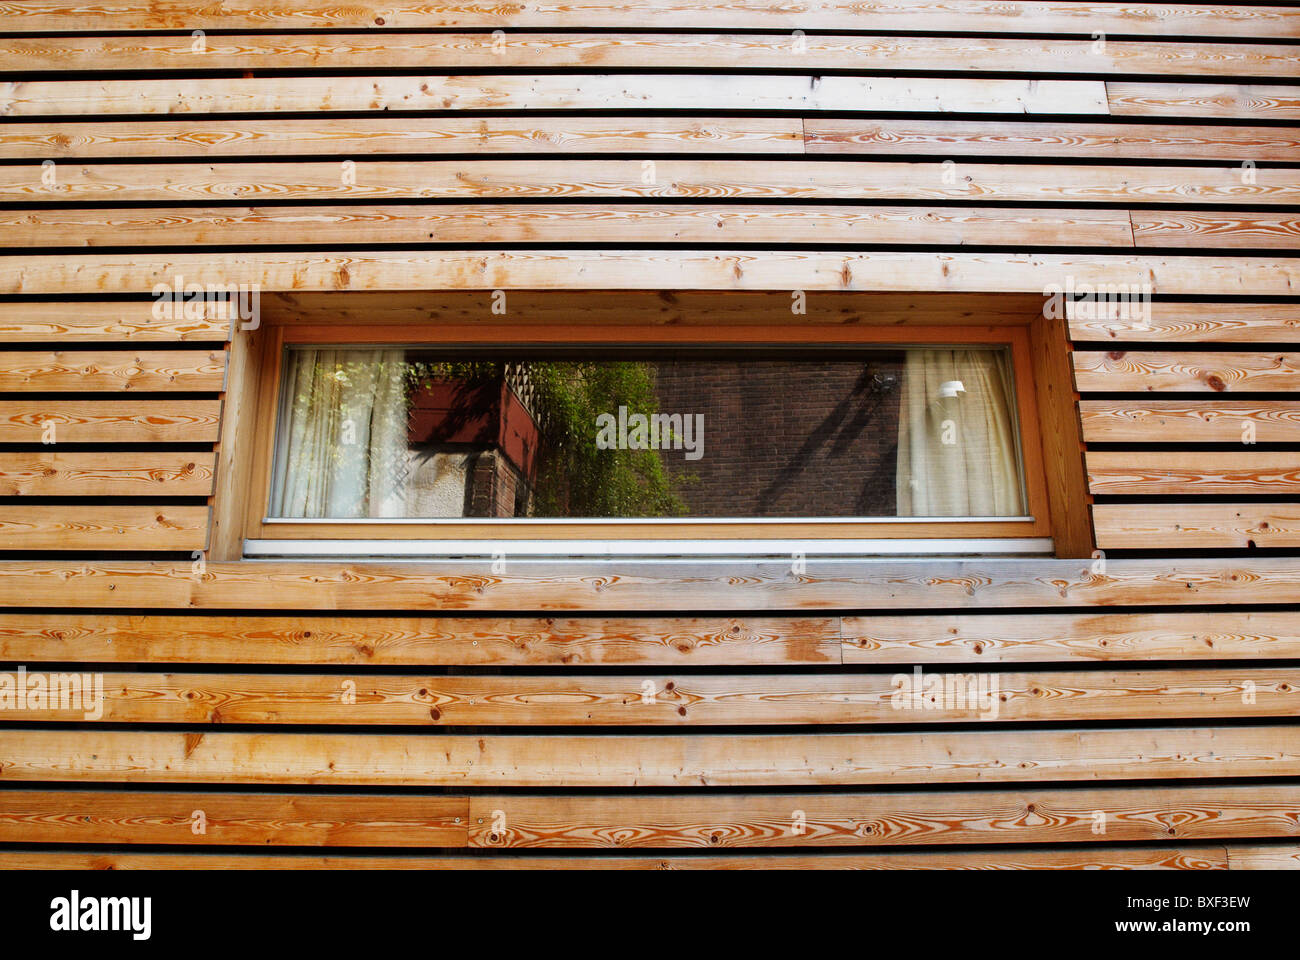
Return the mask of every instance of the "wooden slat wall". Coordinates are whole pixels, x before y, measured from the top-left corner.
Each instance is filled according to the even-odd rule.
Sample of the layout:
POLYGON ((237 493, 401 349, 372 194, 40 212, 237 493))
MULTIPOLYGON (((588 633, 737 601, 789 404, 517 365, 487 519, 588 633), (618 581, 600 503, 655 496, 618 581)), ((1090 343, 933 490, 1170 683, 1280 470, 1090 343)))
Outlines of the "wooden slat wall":
POLYGON ((202 308, 195 317, 155 317, 152 303, 97 301, 29 302, 0 302, 0 338, 9 347, 0 351, 0 542, 4 551, 202 551, 208 543, 209 504, 215 488, 215 443, 219 431, 220 395, 225 387, 227 353, 222 347, 231 325, 222 303, 202 308))
POLYGON ((1290 427, 1294 396, 1300 384, 1293 371, 1296 354, 1287 350, 1300 340, 1300 305, 1293 303, 1155 303, 1149 320, 1109 316, 1095 305, 1080 304, 1071 311, 1076 385, 1083 395, 1082 418, 1090 490, 1098 497, 1093 507, 1096 541, 1101 549, 1239 549, 1300 547, 1300 448, 1290 427), (1132 398, 1090 399, 1092 393, 1127 395, 1132 398), (1258 400, 1226 399, 1234 394, 1254 395, 1258 400), (1126 341, 1140 344, 1128 350, 1126 341))
POLYGON ((17 0, 0 15, 0 674, 24 670, 104 692, 92 712, 65 701, 0 711, 0 866, 34 868, 1021 868, 1236 869, 1300 867, 1300 668, 1300 217, 1300 7, 1032 2, 575 0, 561 5, 79 4, 17 0), (156 317, 149 294, 174 278, 260 285, 265 309, 347 324, 490 320, 485 291, 502 288, 540 337, 561 324, 744 325, 763 315, 795 323, 1028 323, 1052 288, 1147 284, 1152 312, 1137 321, 1071 302, 1051 318, 1067 336, 1054 389, 1077 393, 1095 556, 1052 560, 839 561, 793 574, 787 565, 514 563, 504 575, 481 563, 247 562, 203 552, 238 541, 209 511, 238 454, 220 428, 246 420, 245 341, 222 308, 156 317), (896 710, 893 693, 915 671, 997 688, 993 700, 896 710), (809 292, 808 316, 789 317, 790 290, 809 292))

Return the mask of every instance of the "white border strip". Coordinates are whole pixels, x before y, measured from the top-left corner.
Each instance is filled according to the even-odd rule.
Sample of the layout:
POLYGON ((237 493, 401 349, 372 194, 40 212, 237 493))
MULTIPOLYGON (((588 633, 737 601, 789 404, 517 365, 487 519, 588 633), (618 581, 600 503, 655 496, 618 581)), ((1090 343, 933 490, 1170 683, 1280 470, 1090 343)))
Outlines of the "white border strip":
POLYGON ((1054 544, 1052 538, 918 539, 729 540, 403 540, 397 539, 305 540, 245 539, 244 556, 250 558, 289 557, 408 557, 433 559, 557 558, 563 559, 684 557, 689 558, 787 558, 797 553, 809 557, 838 557, 860 559, 930 556, 1053 556, 1054 544))
POLYGON ((286 524, 297 525, 358 525, 391 526, 451 524, 496 527, 507 525, 543 525, 566 526, 647 524, 656 525, 740 524, 747 525, 799 524, 806 525, 848 524, 854 523, 887 524, 941 523, 948 524, 1034 522, 1034 516, 955 517, 947 516, 925 517, 841 517, 688 518, 654 517, 606 518, 483 518, 461 517, 426 518, 300 518, 268 517, 261 520, 264 525, 286 524))

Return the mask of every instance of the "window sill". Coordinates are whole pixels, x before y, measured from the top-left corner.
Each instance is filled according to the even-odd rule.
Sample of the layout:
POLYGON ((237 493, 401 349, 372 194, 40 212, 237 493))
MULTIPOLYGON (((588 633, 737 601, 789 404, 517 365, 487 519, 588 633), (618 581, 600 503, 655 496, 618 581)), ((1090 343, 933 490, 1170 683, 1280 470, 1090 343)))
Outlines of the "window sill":
POLYGON ((1054 557, 1054 541, 1045 537, 1010 538, 896 539, 648 540, 398 540, 394 539, 302 540, 245 539, 243 553, 247 559, 298 558, 349 558, 494 560, 502 557, 549 559, 668 559, 677 558, 733 560, 786 559, 797 554, 810 558, 868 559, 873 558, 1001 556, 1054 557))

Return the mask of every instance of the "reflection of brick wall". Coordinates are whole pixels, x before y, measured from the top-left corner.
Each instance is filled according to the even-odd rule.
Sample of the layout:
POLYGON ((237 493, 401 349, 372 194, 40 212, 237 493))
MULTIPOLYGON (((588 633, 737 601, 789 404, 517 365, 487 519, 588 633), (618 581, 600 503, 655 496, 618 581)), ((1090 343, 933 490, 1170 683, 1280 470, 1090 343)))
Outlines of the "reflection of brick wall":
POLYGON ((704 457, 686 462, 680 450, 660 453, 671 472, 697 475, 697 482, 674 485, 694 516, 892 516, 896 511, 897 429, 902 370, 901 353, 872 357, 869 367, 862 362, 813 363, 782 361, 684 361, 657 365, 658 411, 667 413, 704 414, 704 457), (877 381, 892 378, 892 386, 877 381))

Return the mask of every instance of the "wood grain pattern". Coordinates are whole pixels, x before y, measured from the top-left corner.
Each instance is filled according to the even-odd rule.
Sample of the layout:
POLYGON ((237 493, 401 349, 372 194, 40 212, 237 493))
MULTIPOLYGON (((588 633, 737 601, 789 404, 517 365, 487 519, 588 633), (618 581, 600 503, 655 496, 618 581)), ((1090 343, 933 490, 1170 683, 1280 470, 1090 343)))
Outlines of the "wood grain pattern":
POLYGON ((104 730, 0 729, 0 774, 9 781, 94 782, 367 784, 380 786, 663 787, 825 785, 1290 776, 1300 774, 1300 761, 1291 727, 1270 725, 1249 727, 1015 731, 989 730, 928 733, 598 736, 422 735, 310 733, 184 733, 104 730))
POLYGON ((1287 612, 1237 610, 1215 613, 888 615, 804 618, 653 618, 511 619, 201 616, 38 613, 0 614, 0 658, 17 662, 343 664, 381 666, 459 665, 476 666, 728 666, 822 664, 886 665, 1106 661, 1163 661, 1300 659, 1300 616, 1287 612))
MULTIPOLYGON (((1231 845, 1182 845, 1173 847, 1096 847, 1081 849, 1026 848, 993 851, 773 854, 711 857, 703 856, 676 857, 622 856, 617 857, 457 856, 446 857, 296 854, 65 852, 0 850, 0 869, 93 870, 286 870, 290 869, 447 870, 746 870, 753 869, 900 870, 1228 870, 1231 845)), ((1233 870, 1300 864, 1300 846, 1245 846, 1231 858, 1233 870)))
MULTIPOLYGON (((983 293, 1041 293, 1048 284, 1063 285, 1068 276, 1078 284, 1115 284, 1130 288, 1146 285, 1163 294, 1215 295, 1250 290, 1255 296, 1288 295, 1300 284, 1300 265, 1294 258, 1249 256, 1229 258, 1031 253, 970 253, 939 251, 883 252, 844 254, 763 250, 640 250, 594 251, 542 249, 509 251, 451 250, 432 252, 232 252, 223 256, 220 283, 258 284, 263 291, 409 290, 426 288, 490 290, 643 289, 654 276, 665 290, 783 290, 864 292, 983 293)), ((210 254, 164 253, 0 257, 0 294, 141 293, 178 275, 195 276, 211 270, 210 254)))
MULTIPOLYGON (((0 302, 0 342, 103 341, 123 342, 144 341, 224 341, 229 333, 228 306, 211 301, 204 306, 207 316, 194 319, 153 317, 153 302, 91 302, 22 303, 0 302)), ((10 221, 1 213, 0 220, 5 222, 5 232, 20 231, 21 215, 10 221)), ((55 239, 55 232, 43 225, 39 241, 47 246, 55 239)))
POLYGON ((1123 305, 1119 300, 1085 302, 1070 301, 1066 305, 1070 336, 1074 341, 1099 341, 1133 339, 1144 341, 1229 342, 1262 342, 1275 343, 1300 342, 1300 306, 1292 304, 1240 303, 1173 303, 1152 301, 1150 315, 1138 318, 1123 315, 1123 305))
POLYGON ((348 847, 605 848, 819 848, 865 844, 890 847, 986 842, 992 834, 1002 843, 1160 842, 1168 847, 1215 838, 1294 837, 1298 788, 1289 786, 1128 788, 871 794, 701 795, 597 797, 349 795, 84 790, 73 793, 19 789, 0 792, 0 843, 154 844, 348 847), (504 814, 506 830, 493 831, 497 810, 504 814), (194 830, 201 810, 204 831, 194 830))
MULTIPOLYGON (((803 123, 808 154, 909 155, 960 157, 1040 157, 1077 158, 1091 162, 1133 159, 1224 161, 1240 167, 1242 160, 1291 162, 1300 146, 1300 128, 1276 126, 1260 127, 1123 123, 956 120, 934 120, 903 118, 844 119, 809 116, 803 123)), ((0 146, 9 143, 5 138, 6 128, 0 128, 0 146)))
POLYGON ((1300 71, 1300 59, 1289 45, 1109 40, 1100 50, 1093 40, 959 37, 812 35, 795 45, 789 34, 678 34, 514 33, 497 38, 485 33, 427 33, 411 34, 299 33, 208 36, 200 47, 190 37, 148 36, 83 36, 0 38, 0 70, 14 72, 148 70, 381 69, 640 68, 846 70, 1005 72, 1009 58, 1021 72, 1251 77, 1287 79, 1300 71))
POLYGON ((1284 547, 1300 546, 1300 505, 1288 503, 1210 503, 1181 504, 1106 503, 1092 506, 1097 545, 1102 548, 1131 549, 1173 548, 1226 549, 1284 547))
MULTIPOLYGON (((392 154, 628 153, 640 156, 670 153, 795 154, 804 152, 802 124, 798 118, 741 117, 737 118, 639 116, 635 118, 581 116, 549 117, 368 116, 355 119, 325 116, 312 119, 236 119, 201 114, 185 120, 6 123, 0 127, 0 157, 41 160, 46 158, 267 156, 275 154, 361 156, 392 154)), ((1279 149, 1289 140, 1286 130, 1260 134, 1279 149)))
POLYGON ((104 701, 88 716, 82 700, 13 712, 22 721, 108 722, 142 724, 255 724, 477 726, 682 726, 788 724, 945 723, 995 719, 1001 722, 1148 720, 1295 716, 1300 710, 1300 670, 1267 667, 1246 669, 1050 672, 1012 672, 983 675, 926 672, 914 680, 911 673, 834 675, 768 674, 761 675, 509 676, 491 675, 462 677, 367 674, 355 675, 103 672, 104 701), (942 686, 911 698, 913 681, 926 692, 931 681, 942 686))
MULTIPOLYGON (((617 329, 629 336, 638 329, 646 339, 672 337, 678 328, 730 326, 729 336, 740 338, 754 325, 774 328, 796 324, 874 326, 1021 326, 1043 310, 1041 290, 1031 294, 855 293, 823 291, 806 298, 807 314, 792 314, 790 291, 638 290, 512 291, 509 297, 510 323, 535 325, 532 337, 559 336, 577 328, 617 329)), ((428 329, 454 325, 481 324, 492 315, 492 296, 484 291, 437 290, 433 291, 352 292, 342 298, 335 293, 297 292, 266 293, 262 299, 264 315, 284 324, 327 325, 338 322, 360 330, 373 325, 408 325, 428 329)))
POLYGON ((224 387, 226 357, 224 351, 68 351, 29 350, 25 351, 0 351, 0 391, 10 392, 155 391, 219 391, 224 387))
POLYGON ((468 799, 463 797, 399 795, 317 795, 264 793, 75 791, 0 790, 0 842, 38 843, 146 844, 357 847, 467 847, 468 799))
POLYGON ((1043 788, 1003 791, 865 794, 828 794, 593 797, 476 796, 469 799, 469 846, 497 849, 613 848, 618 849, 831 847, 857 845, 901 847, 933 844, 1150 842, 1171 845, 1222 838, 1296 837, 1300 797, 1295 786, 1167 787, 1157 790, 1142 788, 1056 790, 1043 788))
POLYGON ((1090 451, 1086 457, 1089 488, 1094 493, 1123 495, 1260 494, 1300 495, 1300 453, 1285 452, 1235 451, 1231 452, 1199 451, 1192 453, 1160 451, 1125 452, 1111 451, 1090 451))
POLYGON ((1075 378, 1079 391, 1211 391, 1295 392, 1300 389, 1300 353, 1260 352, 1212 352, 1098 351, 1077 350, 1073 354, 1075 378))
POLYGON ((0 442, 30 444, 47 442, 47 431, 52 430, 54 442, 95 442, 134 443, 181 442, 204 443, 217 439, 221 403, 217 400, 169 400, 165 399, 117 400, 37 400, 0 400, 0 442))
POLYGON ((1134 242, 1139 247, 1189 247, 1208 248, 1245 247, 1263 249, 1292 249, 1300 246, 1300 216, 1293 214, 1252 213, 1239 216, 1226 212, 1143 211, 1130 211, 1134 242))
POLYGON ((778 110, 1107 115, 1106 85, 1097 80, 1035 80, 972 78, 821 76, 814 82, 802 75, 668 74, 567 74, 289 77, 0 82, 0 114, 17 117, 304 112, 431 111, 628 110, 662 112, 682 110, 709 112, 778 110))
POLYGON ((0 167, 0 201, 62 204, 101 201, 200 204, 212 201, 373 200, 561 200, 576 198, 785 201, 818 199, 1017 203, 1214 203, 1261 206, 1300 203, 1300 171, 1282 168, 1257 169, 1253 182, 1244 183, 1240 166, 1211 167, 965 163, 955 170, 939 162, 768 160, 731 159, 719 160, 661 159, 648 169, 639 159, 543 160, 492 159, 395 161, 360 160, 347 172, 336 161, 260 162, 81 164, 58 165, 53 187, 42 181, 42 167, 22 164, 0 167))
POLYGON ((1300 403, 1293 401, 1170 400, 1166 401, 1142 400, 1135 401, 1085 400, 1079 403, 1084 439, 1088 442, 1138 442, 1142 443, 1221 442, 1244 443, 1259 442, 1300 443, 1300 403))
POLYGON ((728 29, 821 30, 1079 34, 1097 31, 1113 35, 1300 38, 1300 15, 1287 6, 1244 6, 1166 5, 1147 3, 1090 3, 1086 8, 1070 2, 967 0, 881 0, 865 7, 842 0, 805 0, 794 7, 774 7, 760 0, 734 0, 725 4, 688 3, 684 0, 570 0, 563 4, 545 4, 524 0, 505 9, 462 3, 394 6, 355 5, 343 8, 323 0, 302 0, 280 6, 229 0, 217 9, 195 0, 175 0, 164 7, 143 0, 69 5, 59 0, 26 0, 15 4, 8 26, 12 32, 31 33, 181 29, 432 29, 491 30, 499 28, 573 29, 594 28, 641 28, 649 22, 665 29, 728 29))
POLYGON ((32 505, 7 503, 0 506, 0 549, 17 550, 202 550, 206 544, 209 510, 207 506, 151 505, 125 506, 108 504, 92 505, 32 505))
POLYGON ((510 575, 492 574, 490 560, 453 562, 301 562, 209 563, 200 575, 189 564, 158 561, 0 561, 0 606, 25 607, 69 606, 227 610, 538 611, 651 611, 671 594, 674 613, 732 610, 751 615, 757 611, 1041 607, 1290 603, 1300 582, 1300 560, 1286 557, 1235 559, 1195 557, 1177 560, 1111 559, 1103 566, 1091 560, 931 559, 916 561, 818 561, 797 578, 786 561, 710 564, 689 561, 593 568, 589 561, 513 562, 510 575))
POLYGON ((215 458, 209 453, 147 451, 149 452, 64 452, 0 453, 0 496, 209 496, 214 490, 215 458))
POLYGON ((790 153, 982 157, 1068 157, 1090 162, 1133 159, 1222 161, 1240 168, 1243 158, 1261 162, 1289 162, 1300 147, 1300 128, 1276 126, 1260 127, 1078 122, 935 120, 903 118, 840 119, 811 116, 803 120, 759 117, 593 117, 380 117, 297 119, 237 119, 201 114, 186 120, 7 123, 0 127, 0 158, 21 159, 121 157, 139 158, 304 155, 358 156, 391 154, 626 153, 640 157, 668 153, 790 153))
POLYGON ((1227 848, 1229 869, 1238 870, 1300 870, 1300 845, 1235 845, 1227 848))
POLYGON ((1039 418, 1039 439, 1055 555, 1059 557, 1079 557, 1091 555, 1093 546, 1091 525, 1086 508, 1089 497, 1079 466, 1082 445, 1077 412, 1077 396, 1072 388, 1068 333, 1058 319, 1047 317, 1047 311, 1039 307, 1030 325, 1030 362, 1033 377, 1032 386, 1019 387, 1034 391, 1039 418))
POLYGON ((258 334, 262 320, 259 295, 254 324, 241 323, 237 331, 233 325, 228 354, 227 389, 223 395, 221 431, 214 449, 216 471, 223 481, 214 491, 207 559, 225 561, 242 559, 249 504, 263 481, 253 473, 258 454, 257 444, 248 440, 256 431, 255 412, 271 401, 260 399, 262 395, 271 396, 263 382, 276 367, 271 357, 275 335, 258 334))
MULTIPOLYGON (((1300 656, 1300 615, 1287 611, 1256 611, 1234 610, 1229 612, 992 614, 970 615, 883 615, 841 618, 844 640, 843 661, 847 665, 1093 662, 1291 659, 1300 656)), ((1107 560, 1108 568, 1124 561, 1107 560)))
POLYGON ((183 208, 91 208, 0 211, 0 245, 7 247, 95 247, 289 244, 294 246, 325 244, 340 246, 391 243, 621 243, 625 244, 784 243, 1070 246, 1133 246, 1132 228, 1125 211, 1069 209, 787 205, 623 204, 602 207, 585 204, 382 205, 183 208))
POLYGON ((568 667, 645 665, 716 666, 836 664, 840 662, 839 620, 829 617, 773 618, 742 617, 590 618, 313 617, 80 615, 60 614, 0 614, 0 658, 18 661, 317 664, 389 665, 544 666, 568 667))
POLYGON ((1220 85, 1181 83, 1153 83, 1107 80, 1106 95, 1110 114, 1117 116, 1174 117, 1287 121, 1300 119, 1300 94, 1295 87, 1278 85, 1220 85))

